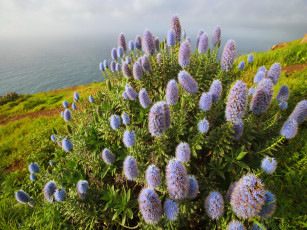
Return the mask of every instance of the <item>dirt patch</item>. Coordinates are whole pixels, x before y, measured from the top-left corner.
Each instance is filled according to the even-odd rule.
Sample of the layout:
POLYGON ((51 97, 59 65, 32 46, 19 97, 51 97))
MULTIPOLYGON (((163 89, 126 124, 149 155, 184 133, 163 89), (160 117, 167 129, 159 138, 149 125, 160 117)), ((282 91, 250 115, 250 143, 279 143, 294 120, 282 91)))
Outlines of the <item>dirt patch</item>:
POLYGON ((271 49, 271 50, 275 50, 281 48, 287 47, 289 45, 286 43, 280 43, 276 45, 274 45, 271 49))
POLYGON ((283 67, 282 70, 283 72, 288 73, 293 71, 300 70, 306 68, 307 68, 307 63, 305 63, 303 64, 294 65, 283 67))
POLYGON ((302 40, 301 39, 300 44, 304 44, 307 43, 307 33, 306 33, 302 40))
POLYGON ((60 115, 61 111, 64 108, 60 107, 58 108, 57 108, 49 110, 44 110, 30 113, 26 114, 16 115, 13 116, 8 118, 9 117, 5 115, 0 117, 0 125, 4 125, 10 122, 13 122, 22 119, 26 117, 28 117, 32 119, 45 116, 45 117, 49 117, 53 116, 57 114, 60 115))
POLYGON ((25 166, 23 161, 21 160, 17 160, 15 161, 11 164, 5 168, 5 172, 9 173, 10 172, 16 171, 18 169, 24 168, 25 166))

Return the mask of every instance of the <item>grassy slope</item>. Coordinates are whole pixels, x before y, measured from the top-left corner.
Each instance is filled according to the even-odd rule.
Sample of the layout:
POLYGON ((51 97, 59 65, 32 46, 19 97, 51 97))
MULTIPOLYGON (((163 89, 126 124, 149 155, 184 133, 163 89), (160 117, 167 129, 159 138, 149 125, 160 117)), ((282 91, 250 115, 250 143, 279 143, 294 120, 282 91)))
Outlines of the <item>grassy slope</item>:
MULTIPOLYGON (((42 167, 48 168, 48 161, 54 157, 54 153, 55 145, 48 138, 52 132, 52 127, 64 129, 64 121, 57 115, 53 117, 42 117, 32 120, 25 118, 0 127, 0 173, 1 189, 4 193, 0 195, 0 228, 6 229, 17 227, 19 222, 24 220, 24 217, 30 215, 29 208, 24 209, 20 208, 12 196, 12 191, 15 191, 17 187, 22 187, 22 180, 28 180, 27 164, 34 160, 39 162, 42 167), (12 210, 19 212, 19 214, 13 217, 12 210)), ((306 124, 301 127, 300 133, 298 138, 291 142, 287 149, 282 150, 283 156, 280 163, 281 166, 275 180, 276 186, 281 188, 280 194, 277 194, 279 201, 287 204, 284 210, 276 210, 286 217, 281 221, 286 226, 304 226, 304 215, 302 215, 306 209, 305 205, 299 204, 302 199, 292 197, 300 197, 302 194, 299 188, 305 188, 301 185, 304 181, 304 172, 306 172, 306 161, 303 154, 307 152, 307 143, 305 143, 307 136, 306 124), (298 144, 300 148, 299 151, 295 151, 298 144), (290 156, 287 151, 292 152, 290 156), (287 180, 287 184, 283 183, 287 180)), ((88 95, 93 94, 102 87, 104 87, 104 83, 94 83, 90 85, 74 87, 29 95, 24 95, 19 99, 0 107, 0 116, 6 115, 11 116, 60 107, 63 100, 68 100, 71 104, 73 91, 79 91, 82 100, 87 100, 88 95)), ((299 45, 299 40, 288 43, 288 47, 283 48, 263 53, 263 52, 255 54, 255 61, 243 71, 243 77, 251 88, 254 74, 257 70, 257 68, 265 64, 267 68, 275 62, 280 62, 282 66, 292 65, 306 63, 303 53, 307 53, 307 44, 299 45)), ((291 111, 299 100, 306 99, 307 77, 307 69, 292 72, 288 74, 282 74, 280 81, 275 88, 275 94, 281 85, 286 84, 290 87, 291 93, 289 101, 290 107, 287 111, 291 111)), ((247 56, 238 57, 234 65, 237 66, 238 62, 242 60, 246 60, 247 56)), ((59 221, 60 218, 53 216, 50 221, 59 221)), ((34 212, 29 220, 34 219, 34 212)), ((38 211, 43 218, 42 210, 38 211)))

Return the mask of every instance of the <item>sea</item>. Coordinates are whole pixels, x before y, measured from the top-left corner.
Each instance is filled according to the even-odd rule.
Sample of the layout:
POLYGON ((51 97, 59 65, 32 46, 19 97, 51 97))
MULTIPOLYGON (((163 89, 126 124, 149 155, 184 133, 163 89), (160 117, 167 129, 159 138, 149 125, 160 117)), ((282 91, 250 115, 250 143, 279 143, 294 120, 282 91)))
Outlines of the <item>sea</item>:
MULTIPOLYGON (((3 96, 10 92, 16 92, 20 94, 32 94, 38 92, 69 87, 71 86, 89 84, 93 82, 99 82, 104 80, 102 73, 99 70, 99 63, 105 59, 111 62, 110 52, 112 48, 117 46, 117 35, 112 37, 108 36, 98 36, 92 37, 57 39, 20 39, 0 41, 0 95, 3 96)), ((238 54, 246 54, 255 51, 266 51, 272 47, 278 41, 267 38, 246 38, 243 36, 234 38, 236 42, 238 54)), ((219 56, 225 43, 231 35, 222 38, 219 56)), ((194 45, 196 39, 191 38, 194 45)), ((163 38, 163 35, 158 36, 163 38)), ((131 39, 135 38, 131 36, 131 39)))

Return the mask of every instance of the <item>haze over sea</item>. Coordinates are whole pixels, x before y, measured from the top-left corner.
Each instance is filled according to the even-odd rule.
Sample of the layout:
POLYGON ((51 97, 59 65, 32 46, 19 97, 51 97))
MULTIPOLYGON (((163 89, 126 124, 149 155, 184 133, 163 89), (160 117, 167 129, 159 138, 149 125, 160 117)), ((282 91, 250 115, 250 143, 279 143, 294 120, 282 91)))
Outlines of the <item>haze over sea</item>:
MULTIPOLYGON (((79 38, 47 41, 42 40, 38 41, 32 40, 4 41, 0 43, 0 95, 4 95, 9 92, 13 91, 23 94, 30 94, 42 91, 46 91, 68 87, 76 85, 82 85, 102 81, 103 77, 98 67, 98 63, 106 59, 111 62, 110 51, 113 47, 117 47, 117 35, 110 35, 103 37, 79 38)), ((260 37, 256 38, 237 37, 222 33, 222 44, 220 48, 220 53, 226 41, 231 38, 235 39, 237 46, 237 51, 242 54, 254 51, 266 51, 279 41, 273 39, 260 37)), ((197 30, 195 34, 191 34, 193 44, 195 44, 195 39, 197 30)), ((126 36, 127 42, 136 36, 126 36)), ((161 33, 158 37, 165 37, 161 33)), ((212 38, 210 32, 208 37, 212 38)))

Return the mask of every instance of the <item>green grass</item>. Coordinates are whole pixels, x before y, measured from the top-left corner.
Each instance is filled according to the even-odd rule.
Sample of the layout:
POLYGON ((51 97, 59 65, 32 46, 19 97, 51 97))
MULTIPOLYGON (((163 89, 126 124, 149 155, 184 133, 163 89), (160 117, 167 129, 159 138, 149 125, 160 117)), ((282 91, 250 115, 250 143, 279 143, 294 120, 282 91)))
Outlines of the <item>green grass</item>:
POLYGON ((248 55, 244 55, 239 57, 234 64, 234 66, 237 66, 240 61, 245 61, 245 64, 247 68, 246 71, 256 73, 258 68, 264 65, 268 70, 272 64, 276 62, 280 63, 282 67, 293 65, 306 63, 307 61, 306 52, 307 54, 307 44, 298 44, 295 42, 292 44, 291 42, 288 47, 280 48, 275 50, 271 50, 267 52, 263 52, 253 53, 254 55, 254 60, 251 64, 247 64, 247 59, 248 55))
POLYGON ((38 111, 44 110, 48 110, 56 108, 62 106, 62 101, 66 100, 70 103, 74 102, 72 96, 74 91, 78 91, 85 101, 90 94, 95 94, 105 83, 91 83, 93 84, 66 88, 58 90, 54 90, 46 92, 42 92, 31 95, 22 95, 17 99, 15 101, 9 102, 4 105, 0 106, 0 116, 6 115, 7 116, 11 116, 21 114, 26 114, 38 111))

